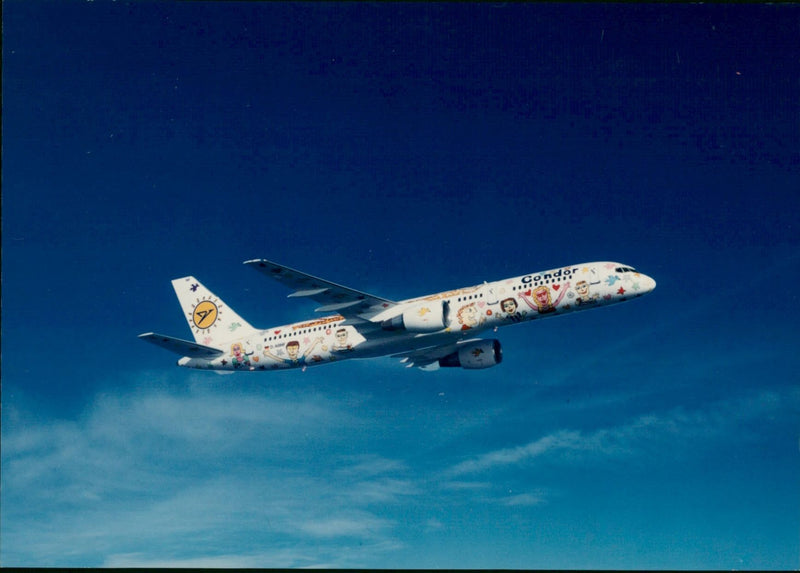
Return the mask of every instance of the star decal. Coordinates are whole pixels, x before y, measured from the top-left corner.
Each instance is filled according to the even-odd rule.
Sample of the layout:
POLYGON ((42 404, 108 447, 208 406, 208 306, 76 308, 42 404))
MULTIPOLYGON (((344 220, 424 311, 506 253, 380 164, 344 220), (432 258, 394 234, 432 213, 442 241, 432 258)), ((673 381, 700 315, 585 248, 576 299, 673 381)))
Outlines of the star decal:
POLYGON ((625 290, 623 287, 621 287, 617 290, 617 294, 622 295, 624 295, 626 291, 625 290))
POLYGON ((195 283, 196 284, 191 285, 190 289, 192 292, 196 292, 199 287, 199 284, 195 283))

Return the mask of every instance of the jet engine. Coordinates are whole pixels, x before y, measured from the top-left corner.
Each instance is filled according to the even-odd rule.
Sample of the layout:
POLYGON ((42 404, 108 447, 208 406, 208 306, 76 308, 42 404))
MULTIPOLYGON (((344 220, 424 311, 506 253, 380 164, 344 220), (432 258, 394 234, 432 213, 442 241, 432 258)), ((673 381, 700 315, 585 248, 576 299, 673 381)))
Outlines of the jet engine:
POLYGON ((439 360, 440 367, 460 367, 466 369, 482 369, 491 367, 499 364, 502 360, 502 349, 499 341, 495 339, 481 340, 467 343, 462 346, 455 352, 439 360))
POLYGON ((401 314, 382 322, 381 325, 384 330, 405 330, 411 332, 418 332, 422 333, 435 332, 442 330, 448 326, 449 322, 449 304, 446 300, 420 303, 409 308, 401 314))

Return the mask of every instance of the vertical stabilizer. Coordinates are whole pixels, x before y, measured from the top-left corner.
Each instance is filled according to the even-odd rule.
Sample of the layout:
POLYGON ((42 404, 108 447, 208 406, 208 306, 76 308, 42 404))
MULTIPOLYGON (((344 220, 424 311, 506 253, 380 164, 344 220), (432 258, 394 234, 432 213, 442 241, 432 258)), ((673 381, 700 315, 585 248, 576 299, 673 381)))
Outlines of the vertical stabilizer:
POLYGON ((256 331, 252 326, 192 276, 172 280, 173 286, 196 342, 208 346, 213 346, 219 343, 246 336, 256 331))

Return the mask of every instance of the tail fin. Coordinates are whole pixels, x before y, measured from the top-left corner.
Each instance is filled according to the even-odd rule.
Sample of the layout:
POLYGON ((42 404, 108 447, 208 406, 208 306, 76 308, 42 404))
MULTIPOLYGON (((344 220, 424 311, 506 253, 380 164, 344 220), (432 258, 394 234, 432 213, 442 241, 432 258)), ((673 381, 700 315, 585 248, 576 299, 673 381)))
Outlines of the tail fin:
POLYGON ((257 331, 253 327, 193 277, 189 276, 173 280, 173 286, 196 342, 207 346, 244 336, 257 331))

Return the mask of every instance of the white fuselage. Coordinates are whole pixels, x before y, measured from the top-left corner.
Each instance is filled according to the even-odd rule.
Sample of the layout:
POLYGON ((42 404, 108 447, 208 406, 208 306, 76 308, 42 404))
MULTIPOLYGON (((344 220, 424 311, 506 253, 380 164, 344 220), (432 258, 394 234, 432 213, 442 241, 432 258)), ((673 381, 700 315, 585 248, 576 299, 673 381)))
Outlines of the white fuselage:
POLYGON ((432 331, 390 326, 389 321, 346 318, 336 315, 265 329, 225 344, 225 354, 212 359, 183 357, 177 364, 192 368, 216 370, 245 370, 253 371, 298 368, 329 363, 352 358, 365 358, 397 354, 474 337, 479 332, 504 326, 622 302, 651 292, 656 287, 653 279, 622 264, 610 262, 595 262, 569 266, 430 295, 400 302, 391 312, 407 311, 407 316, 424 320, 426 314, 439 312, 444 321, 441 327, 432 331))

